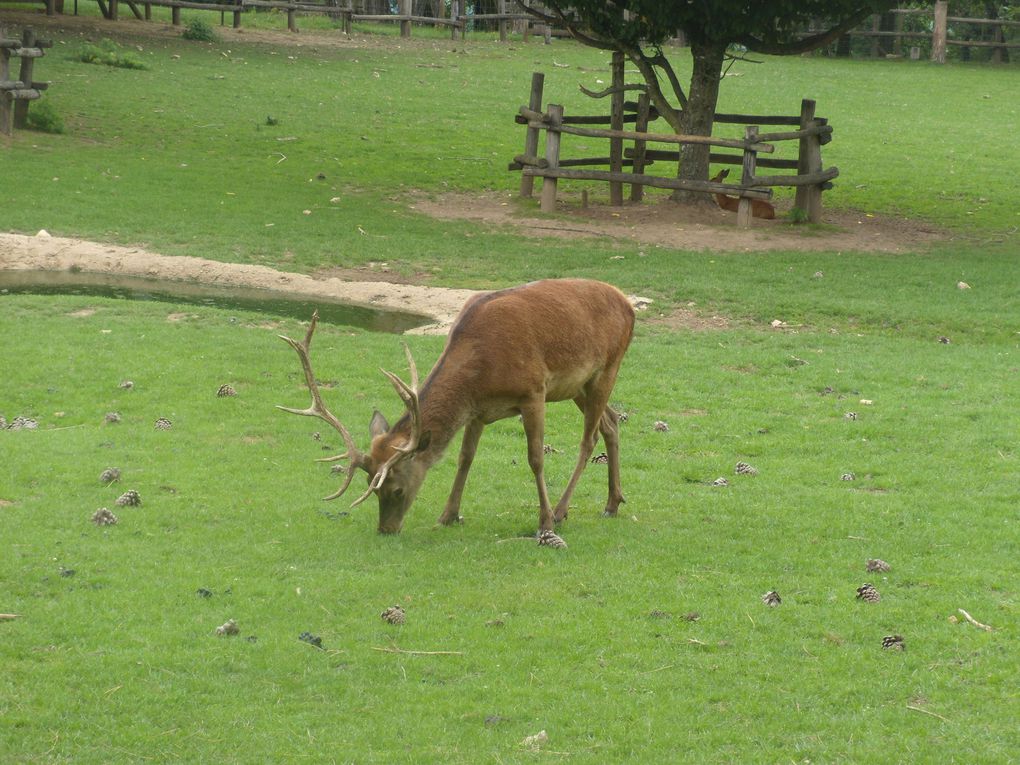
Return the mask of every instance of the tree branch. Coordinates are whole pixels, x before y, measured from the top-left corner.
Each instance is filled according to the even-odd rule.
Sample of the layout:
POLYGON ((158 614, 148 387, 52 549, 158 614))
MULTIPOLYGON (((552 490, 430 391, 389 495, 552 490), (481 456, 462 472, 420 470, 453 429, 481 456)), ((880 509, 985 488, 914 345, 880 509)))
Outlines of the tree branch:
POLYGON ((656 55, 649 60, 652 65, 661 68, 665 73, 677 98, 681 111, 687 107, 687 97, 685 92, 676 75, 674 70, 668 60, 660 50, 656 55))
POLYGON ((745 35, 736 41, 749 49, 759 53, 775 55, 796 55, 807 52, 826 45, 844 34, 861 23, 872 14, 872 9, 864 9, 847 18, 842 22, 826 31, 802 39, 792 43, 770 43, 750 35, 745 35))
POLYGON ((581 92, 590 97, 595 98, 602 98, 617 93, 621 93, 630 90, 637 90, 647 92, 648 89, 646 84, 639 84, 635 83, 616 88, 611 87, 600 91, 593 91, 586 88, 582 85, 578 85, 581 92))

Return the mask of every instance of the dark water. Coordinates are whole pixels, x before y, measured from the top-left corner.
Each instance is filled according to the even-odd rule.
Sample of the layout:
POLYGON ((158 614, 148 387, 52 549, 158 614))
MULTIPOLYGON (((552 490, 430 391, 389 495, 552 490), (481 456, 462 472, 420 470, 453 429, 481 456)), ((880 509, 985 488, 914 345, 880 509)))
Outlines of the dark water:
POLYGON ((135 277, 62 271, 0 271, 0 302, 4 294, 77 295, 127 300, 155 301, 175 304, 194 305, 296 318, 307 321, 315 310, 319 310, 320 320, 331 324, 353 326, 377 332, 399 333, 432 322, 429 317, 405 312, 373 309, 291 293, 255 289, 213 286, 191 282, 164 281, 135 277))

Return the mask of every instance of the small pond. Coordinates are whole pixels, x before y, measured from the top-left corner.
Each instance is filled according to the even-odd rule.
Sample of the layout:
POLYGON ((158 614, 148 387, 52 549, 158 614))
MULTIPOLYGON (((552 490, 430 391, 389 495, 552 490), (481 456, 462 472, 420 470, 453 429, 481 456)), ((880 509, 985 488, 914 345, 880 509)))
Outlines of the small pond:
POLYGON ((331 324, 353 326, 377 332, 400 333, 433 322, 430 317, 411 313, 356 306, 319 297, 313 298, 300 294, 248 288, 216 286, 191 282, 165 281, 139 277, 64 271, 0 271, 0 301, 4 294, 77 295, 127 300, 157 301, 181 305, 195 305, 289 317, 308 320, 315 309, 319 311, 320 320, 331 324))

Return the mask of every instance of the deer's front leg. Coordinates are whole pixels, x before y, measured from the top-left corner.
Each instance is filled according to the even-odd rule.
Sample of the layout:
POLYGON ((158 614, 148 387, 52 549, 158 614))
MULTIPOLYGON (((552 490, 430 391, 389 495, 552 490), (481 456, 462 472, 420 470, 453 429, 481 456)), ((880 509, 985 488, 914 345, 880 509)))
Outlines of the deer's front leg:
POLYGON ((472 464, 484 426, 483 422, 479 420, 472 420, 465 428, 458 460, 458 467, 454 482, 443 512, 438 519, 439 524, 451 525, 462 520, 459 511, 464 487, 466 483, 468 473, 472 464))
POLYGON ((521 407, 522 418, 527 440, 528 457, 529 465, 533 471, 539 496, 540 510, 540 531, 553 531, 555 524, 544 478, 544 420, 545 408, 544 395, 535 402, 521 407))

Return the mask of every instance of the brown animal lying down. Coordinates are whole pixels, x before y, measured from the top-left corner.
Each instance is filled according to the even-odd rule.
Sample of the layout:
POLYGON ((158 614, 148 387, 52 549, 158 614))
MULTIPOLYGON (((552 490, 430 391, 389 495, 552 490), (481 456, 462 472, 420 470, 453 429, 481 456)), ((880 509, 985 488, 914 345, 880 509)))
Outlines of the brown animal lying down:
MULTIPOLYGON (((752 216, 756 218, 770 219, 775 219, 775 208, 771 203, 761 200, 752 200, 752 216)), ((739 204, 739 197, 731 196, 715 192, 714 196, 719 207, 725 210, 736 212, 739 204)), ((722 182, 729 174, 729 169, 724 169, 711 179, 712 182, 722 182)))

